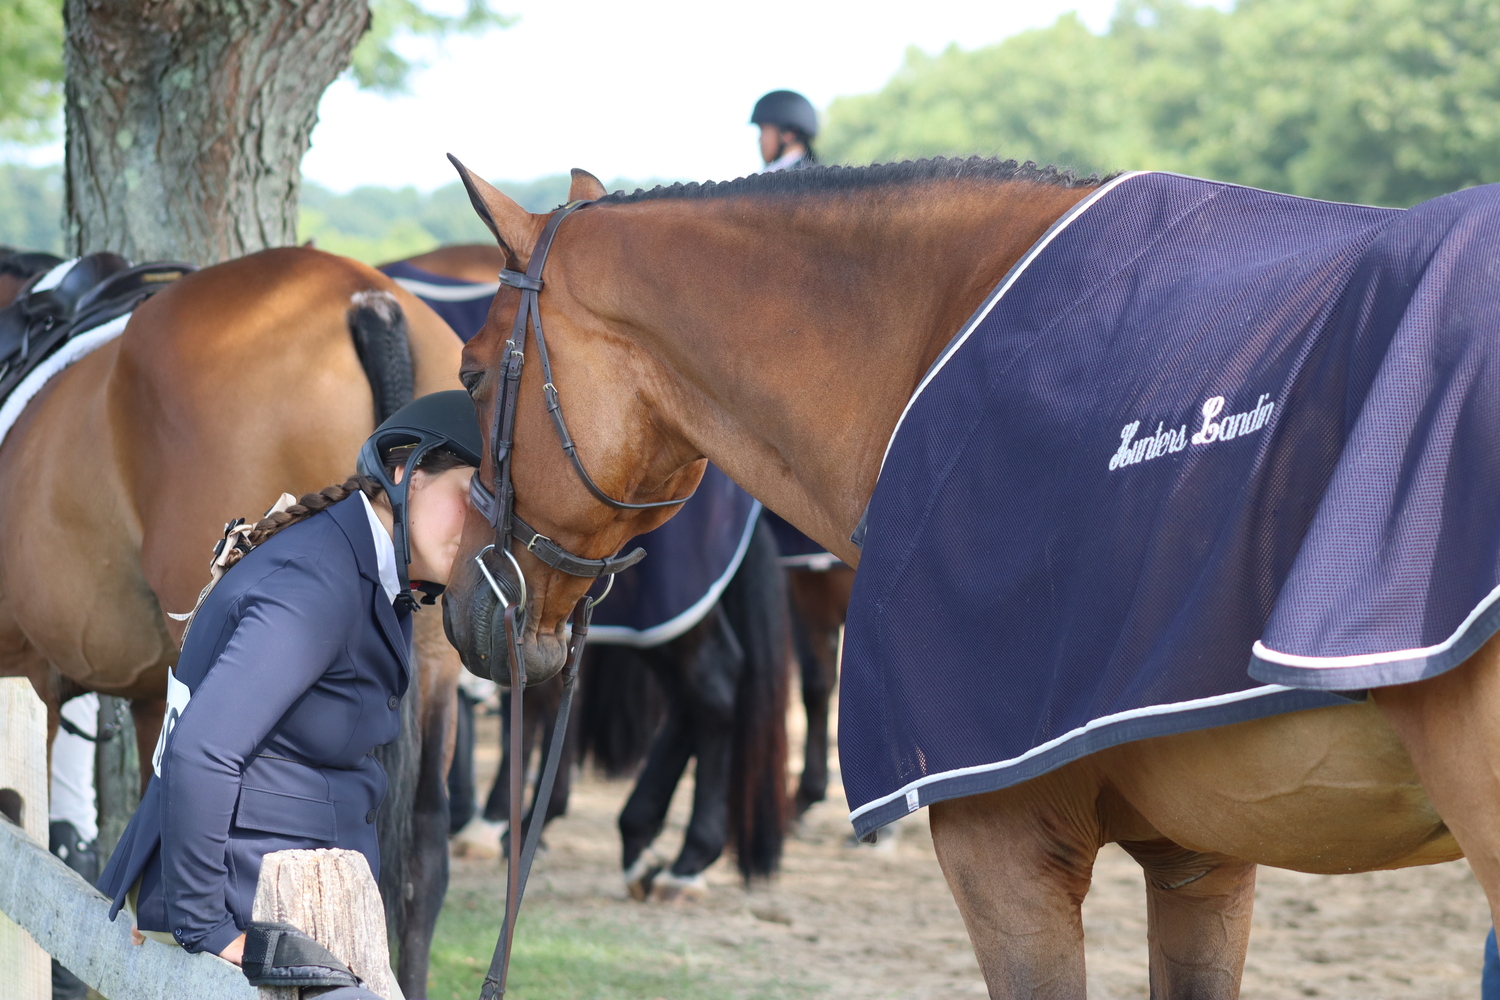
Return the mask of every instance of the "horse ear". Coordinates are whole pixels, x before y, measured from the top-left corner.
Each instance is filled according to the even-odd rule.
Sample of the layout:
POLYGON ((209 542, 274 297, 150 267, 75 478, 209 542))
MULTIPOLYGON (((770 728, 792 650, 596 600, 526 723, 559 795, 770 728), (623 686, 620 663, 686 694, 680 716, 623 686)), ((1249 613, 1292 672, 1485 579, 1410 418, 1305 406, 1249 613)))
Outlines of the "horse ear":
POLYGON ((495 236, 501 248, 519 261, 528 257, 535 239, 536 229, 532 215, 513 200, 473 173, 451 154, 447 156, 458 172, 475 211, 495 236))
POLYGON ((587 171, 580 168, 572 168, 571 173, 571 183, 568 198, 570 202, 583 200, 592 201, 605 196, 607 192, 603 184, 593 175, 587 171))

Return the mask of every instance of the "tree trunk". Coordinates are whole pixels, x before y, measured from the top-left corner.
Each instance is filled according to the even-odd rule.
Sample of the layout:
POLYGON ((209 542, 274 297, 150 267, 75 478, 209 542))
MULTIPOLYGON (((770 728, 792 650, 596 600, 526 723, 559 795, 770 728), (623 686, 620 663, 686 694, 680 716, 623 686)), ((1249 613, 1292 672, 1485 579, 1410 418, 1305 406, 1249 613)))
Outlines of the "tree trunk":
POLYGON ((324 90, 349 63, 351 51, 370 21, 367 0, 65 0, 67 237, 72 253, 112 250, 133 260, 178 259, 205 265, 295 241, 302 160, 324 90))

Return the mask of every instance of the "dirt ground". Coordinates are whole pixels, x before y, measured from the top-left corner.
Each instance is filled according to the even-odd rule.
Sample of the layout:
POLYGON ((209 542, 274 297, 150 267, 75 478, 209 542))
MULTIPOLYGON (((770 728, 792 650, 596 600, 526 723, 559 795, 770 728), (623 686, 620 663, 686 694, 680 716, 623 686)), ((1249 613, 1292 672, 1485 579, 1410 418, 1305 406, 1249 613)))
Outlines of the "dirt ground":
MULTIPOLYGON (((966 933, 933 854, 925 810, 903 821, 894 844, 850 847, 846 804, 838 788, 836 783, 829 800, 814 807, 787 847, 782 874, 772 884, 745 892, 730 862, 722 859, 709 870, 710 897, 693 904, 641 904, 630 901, 621 882, 615 821, 630 785, 585 774, 576 781, 568 815, 551 824, 528 891, 527 904, 598 926, 615 924, 709 959, 714 967, 747 984, 747 995, 918 1000, 986 994, 966 933)), ((1277 1000, 1315 996, 1361 1000, 1477 998, 1483 939, 1490 923, 1483 896, 1464 861, 1419 869, 1344 876, 1315 876, 1263 868, 1259 873, 1255 918, 1243 990, 1244 1000, 1277 1000)), ((1084 908, 1090 998, 1147 998, 1144 892, 1139 868, 1113 845, 1100 856, 1084 908)), ((492 860, 454 858, 453 883, 470 887, 502 884, 504 868, 492 860)), ((485 790, 497 764, 497 721, 481 719, 477 767, 485 790)), ((685 780, 659 848, 670 858, 679 843, 690 790, 685 780)))

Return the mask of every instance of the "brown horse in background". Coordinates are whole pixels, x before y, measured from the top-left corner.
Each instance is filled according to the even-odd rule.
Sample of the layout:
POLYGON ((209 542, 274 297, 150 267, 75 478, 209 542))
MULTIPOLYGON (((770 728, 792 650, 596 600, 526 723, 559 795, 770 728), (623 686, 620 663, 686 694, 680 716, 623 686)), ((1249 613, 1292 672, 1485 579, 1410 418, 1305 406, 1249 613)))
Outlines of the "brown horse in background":
MULTIPOLYGON (((258 516, 284 491, 299 494, 345 480, 375 423, 412 396, 454 387, 460 347, 457 337, 426 306, 365 265, 307 248, 271 250, 189 274, 138 307, 123 334, 56 375, 27 406, 0 449, 0 675, 27 676, 46 704, 53 733, 61 703, 86 689, 130 699, 145 782, 161 722, 167 670, 177 659, 183 626, 163 613, 190 611, 207 578, 207 559, 227 520, 258 516)), ((381 821, 382 843, 416 844, 414 849, 385 851, 381 882, 400 947, 401 986, 412 995, 424 994, 431 934, 447 883, 445 771, 451 758, 457 658, 442 635, 438 613, 427 611, 416 620, 419 671, 404 709, 403 740, 386 749, 391 788, 381 821)))
MULTIPOLYGON (((861 555, 849 539, 874 488, 887 441, 924 372, 984 297, 1060 216, 1095 185, 996 171, 849 171, 842 186, 760 178, 703 191, 694 186, 598 204, 569 218, 557 233, 540 298, 556 382, 583 465, 610 496, 638 503, 675 497, 704 456, 853 567, 861 555)), ((1248 942, 1256 864, 1327 873, 1399 868, 1467 856, 1494 910, 1500 901, 1500 644, 1494 639, 1459 668, 1420 683, 1377 690, 1372 700, 1117 745, 1000 792, 934 803, 930 814, 935 846, 994 997, 1080 997, 1086 993, 1080 908, 1099 847, 1118 841, 1146 872, 1152 996, 1236 997, 1248 942)), ((650 518, 609 510, 586 491, 564 456, 544 408, 540 367, 525 366, 512 462, 519 515, 565 548, 590 558, 611 555, 650 518)), ((529 658, 542 665, 559 655, 562 622, 587 585, 517 550, 530 590, 529 658)), ((465 170, 472 201, 517 269, 525 269, 545 222, 465 170)), ((463 376, 489 429, 501 355, 519 293, 506 289, 485 331, 466 347, 463 376)), ((473 616, 487 614, 486 591, 468 566, 494 532, 477 513, 470 520, 446 615, 466 661, 475 654, 473 616)), ((595 178, 576 170, 571 199, 597 199, 605 194, 595 178)))

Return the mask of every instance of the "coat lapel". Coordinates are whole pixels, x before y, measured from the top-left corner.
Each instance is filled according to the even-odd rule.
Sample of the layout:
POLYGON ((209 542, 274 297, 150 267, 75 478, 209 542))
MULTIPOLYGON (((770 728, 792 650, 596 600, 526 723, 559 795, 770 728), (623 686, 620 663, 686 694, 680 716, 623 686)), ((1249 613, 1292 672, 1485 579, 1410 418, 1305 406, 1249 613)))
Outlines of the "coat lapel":
POLYGON ((372 611, 385 639, 410 679, 411 636, 410 611, 398 616, 394 606, 387 598, 379 576, 378 562, 369 522, 363 505, 355 496, 332 506, 328 510, 353 546, 360 574, 373 584, 372 611))

